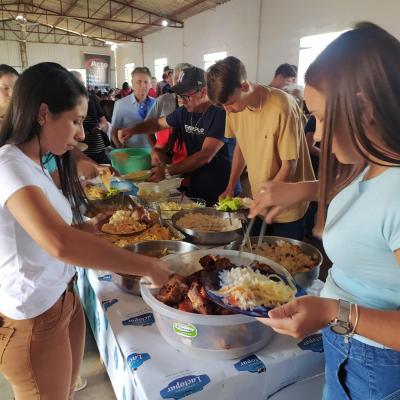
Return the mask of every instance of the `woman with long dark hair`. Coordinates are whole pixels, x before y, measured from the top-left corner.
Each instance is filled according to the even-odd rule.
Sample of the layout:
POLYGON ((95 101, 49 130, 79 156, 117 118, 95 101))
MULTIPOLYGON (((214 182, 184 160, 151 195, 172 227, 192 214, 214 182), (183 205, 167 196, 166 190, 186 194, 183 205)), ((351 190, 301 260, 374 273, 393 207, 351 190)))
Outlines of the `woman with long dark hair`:
POLYGON ((319 181, 290 184, 269 182, 264 185, 249 215, 254 216, 267 209, 266 221, 270 221, 285 207, 299 200, 319 200, 319 226, 324 225, 323 241, 326 252, 333 263, 320 297, 309 296, 301 297, 269 312, 269 319, 259 319, 278 332, 300 338, 322 328, 326 363, 324 400, 351 399, 400 399, 400 186, 400 42, 386 31, 371 23, 360 23, 353 29, 343 34, 326 48, 310 66, 306 74, 305 100, 310 111, 317 120, 316 134, 322 141, 319 181))
POLYGON ((63 67, 54 63, 41 63, 27 69, 20 77, 15 86, 13 96, 0 133, 0 231, 0 371, 12 385, 15 398, 19 400, 48 399, 71 399, 83 353, 85 329, 84 316, 79 298, 73 291, 75 271, 74 265, 150 277, 155 284, 160 285, 166 283, 169 273, 167 265, 160 260, 128 252, 100 239, 93 234, 95 221, 84 223, 80 212, 82 205, 88 204, 79 182, 71 150, 84 138, 83 123, 87 110, 87 93, 82 83, 63 67), (61 184, 62 194, 58 189, 41 163, 42 156, 49 152, 55 155, 61 184))

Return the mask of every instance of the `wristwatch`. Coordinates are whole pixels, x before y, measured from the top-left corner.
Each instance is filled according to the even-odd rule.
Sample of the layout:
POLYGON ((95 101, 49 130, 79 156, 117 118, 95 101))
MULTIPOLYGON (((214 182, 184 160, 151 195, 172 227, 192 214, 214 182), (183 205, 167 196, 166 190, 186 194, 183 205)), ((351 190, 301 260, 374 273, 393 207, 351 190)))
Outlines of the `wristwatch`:
POLYGON ((339 299, 339 309, 338 314, 334 320, 329 324, 332 331, 337 334, 342 335, 348 335, 352 332, 353 328, 350 320, 351 308, 351 304, 347 301, 339 299))

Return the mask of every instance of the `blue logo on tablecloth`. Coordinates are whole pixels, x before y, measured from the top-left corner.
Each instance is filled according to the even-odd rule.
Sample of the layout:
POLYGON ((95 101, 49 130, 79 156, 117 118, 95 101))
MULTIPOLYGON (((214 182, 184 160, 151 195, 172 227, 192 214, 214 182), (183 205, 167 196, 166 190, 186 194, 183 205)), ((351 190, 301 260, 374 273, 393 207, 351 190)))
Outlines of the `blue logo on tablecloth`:
POLYGON ((314 334, 305 338, 300 342, 297 345, 303 350, 310 350, 314 352, 318 352, 321 353, 324 351, 323 347, 322 334, 314 334))
POLYGON ((102 301, 102 305, 104 309, 104 311, 107 311, 108 309, 109 308, 114 305, 114 304, 118 302, 118 299, 110 299, 112 300, 108 300, 102 301))
POLYGON ((151 359, 150 355, 147 353, 131 353, 127 358, 128 365, 129 365, 131 369, 135 370, 139 367, 146 361, 151 359))
POLYGON ((118 350, 116 346, 115 345, 114 352, 114 359, 115 369, 118 370, 118 350))
POLYGON ((152 313, 148 313, 127 319, 122 321, 122 325, 127 326, 127 325, 140 326, 147 326, 151 325, 155 323, 154 317, 152 313))
POLYGON ((266 367, 264 363, 256 356, 252 355, 242 359, 238 362, 234 364, 234 366, 238 371, 245 372, 245 371, 253 373, 261 373, 266 371, 266 367))
POLYGON ((202 391, 205 386, 210 382, 210 378, 206 375, 198 375, 200 376, 193 375, 189 375, 175 380, 169 383, 168 386, 160 391, 161 397, 164 399, 173 399, 178 400, 197 392, 202 391))
POLYGON ((106 275, 99 276, 98 279, 100 281, 104 281, 111 282, 112 280, 112 278, 110 274, 106 274, 106 275))

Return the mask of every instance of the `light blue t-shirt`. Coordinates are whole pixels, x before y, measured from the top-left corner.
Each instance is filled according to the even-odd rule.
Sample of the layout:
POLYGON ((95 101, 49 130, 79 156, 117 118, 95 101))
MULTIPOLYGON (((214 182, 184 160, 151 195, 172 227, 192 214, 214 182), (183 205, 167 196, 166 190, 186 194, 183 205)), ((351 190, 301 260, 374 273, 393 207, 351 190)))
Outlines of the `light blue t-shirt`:
MULTIPOLYGON (((127 128, 132 127, 137 124, 143 122, 144 118, 139 111, 140 103, 138 103, 133 93, 132 94, 121 99, 115 102, 111 125, 116 129, 127 128)), ((137 148, 142 147, 147 148, 151 147, 146 134, 135 134, 125 142, 127 147, 135 147, 137 148)), ((147 114, 152 107, 155 101, 153 98, 148 97, 146 101, 147 114)))
MULTIPOLYGON (((324 249, 333 263, 324 287, 321 293, 321 297, 339 298, 371 308, 383 310, 400 310, 400 269, 394 253, 400 246, 400 168, 389 168, 381 174, 371 179, 363 181, 366 170, 350 185, 338 194, 329 205, 327 220, 323 236, 324 249)), ((381 347, 383 346, 355 334, 356 338, 366 343, 381 347)))

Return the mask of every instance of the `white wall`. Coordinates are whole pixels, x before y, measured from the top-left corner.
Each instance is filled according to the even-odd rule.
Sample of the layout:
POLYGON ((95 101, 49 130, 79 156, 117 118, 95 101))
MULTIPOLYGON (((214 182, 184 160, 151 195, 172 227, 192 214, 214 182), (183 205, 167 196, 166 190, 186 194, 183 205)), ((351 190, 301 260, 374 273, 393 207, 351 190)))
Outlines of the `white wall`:
POLYGON ((232 0, 227 3, 187 19, 183 29, 166 28, 161 31, 144 37, 144 55, 145 63, 149 68, 154 69, 154 59, 162 56, 168 58, 168 62, 171 66, 184 61, 203 67, 203 55, 209 52, 224 51, 239 58, 245 63, 248 73, 249 79, 265 83, 270 81, 277 66, 283 62, 298 63, 299 44, 300 38, 304 36, 341 30, 351 27, 354 22, 368 20, 377 23, 400 39, 400 25, 398 21, 400 13, 400 0, 336 0, 332 2, 328 0, 232 0))
MULTIPOLYGON (((83 68, 84 58, 83 53, 110 55, 111 57, 111 85, 115 87, 115 77, 114 58, 113 53, 110 48, 106 48, 85 46, 81 46, 58 44, 51 44, 31 43, 27 42, 27 48, 28 64, 33 65, 42 62, 50 61, 58 63, 69 69, 79 68, 83 68)), ((14 41, 0 41, 0 46, 1 62, 20 68, 21 66, 21 61, 19 47, 19 43, 14 41)))
POLYGON ((124 73, 124 68, 125 64, 131 63, 135 63, 135 66, 143 66, 142 43, 125 43, 118 46, 116 51, 117 67, 117 86, 122 88, 122 84, 125 80, 124 73))
POLYGON ((315 34, 339 31, 349 28, 356 22, 369 20, 380 25, 400 39, 400 26, 398 19, 400 12, 400 0, 337 0, 333 1, 327 0, 263 0, 260 52, 261 54, 259 66, 260 74, 258 79, 262 82, 269 81, 277 65, 284 62, 298 63, 299 42, 301 37, 315 34))

